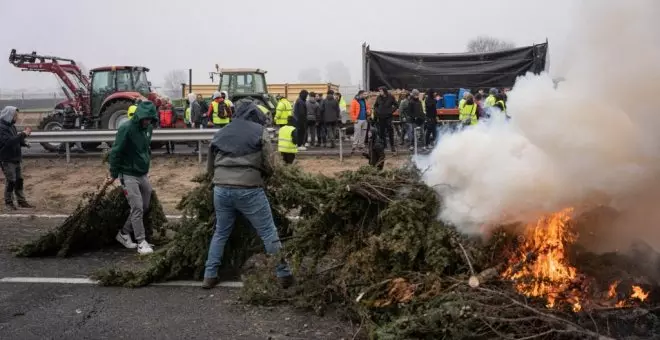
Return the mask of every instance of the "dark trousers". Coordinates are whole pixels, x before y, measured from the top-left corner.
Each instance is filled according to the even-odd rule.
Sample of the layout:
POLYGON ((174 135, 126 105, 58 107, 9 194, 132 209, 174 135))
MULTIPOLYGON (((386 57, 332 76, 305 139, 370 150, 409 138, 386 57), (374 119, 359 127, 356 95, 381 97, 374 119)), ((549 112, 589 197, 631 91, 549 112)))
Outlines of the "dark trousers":
POLYGON ((300 147, 305 145, 307 136, 307 122, 306 120, 304 121, 300 121, 296 124, 297 136, 297 146, 300 147))
POLYGON ((174 153, 175 147, 175 143, 171 141, 167 141, 166 144, 166 149, 168 154, 173 153, 174 153))
POLYGON ((335 138, 336 122, 323 122, 322 125, 321 134, 322 132, 321 140, 324 145, 328 143, 329 142, 333 148, 335 144, 335 138))
MULTIPOLYGON (((309 121, 308 119, 307 124, 307 134, 309 138, 309 141, 310 145, 318 144, 317 135, 317 125, 315 121, 309 121)), ((308 140, 307 135, 305 139, 306 141, 308 140)))
POLYGON ((281 152, 282 158, 285 163, 286 164, 288 165, 293 163, 295 159, 296 154, 294 153, 287 153, 281 152))
POLYGON ((6 204, 13 204, 13 196, 15 195, 18 202, 21 203, 26 203, 26 198, 23 191, 23 185, 24 187, 21 164, 20 162, 3 162, 0 163, 3 173, 5 177, 5 185, 4 198, 6 204))
POLYGON ((427 147, 431 145, 431 142, 436 140, 437 136, 436 135, 436 122, 433 120, 427 120, 425 127, 426 131, 425 136, 425 144, 427 147))
POLYGON ((387 138, 389 138, 390 145, 391 149, 395 149, 394 136, 394 131, 392 123, 392 117, 391 116, 387 117, 378 117, 378 128, 380 137, 382 141, 383 145, 387 145, 387 138))

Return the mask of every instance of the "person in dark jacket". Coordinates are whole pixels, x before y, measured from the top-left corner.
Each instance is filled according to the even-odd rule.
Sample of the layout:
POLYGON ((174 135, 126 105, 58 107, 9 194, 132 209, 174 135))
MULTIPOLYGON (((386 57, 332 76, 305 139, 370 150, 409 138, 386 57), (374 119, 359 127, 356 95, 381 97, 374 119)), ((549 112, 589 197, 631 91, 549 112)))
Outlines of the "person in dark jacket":
POLYGON ((320 143, 320 136, 317 137, 317 124, 320 124, 320 104, 316 100, 316 95, 314 92, 310 92, 306 105, 307 111, 307 131, 310 138, 309 145, 314 145, 318 146, 320 143))
POLYGON ((334 95, 334 91, 329 90, 324 101, 321 103, 320 108, 323 126, 322 131, 323 134, 322 141, 324 148, 329 141, 331 149, 335 147, 335 132, 337 128, 337 124, 341 118, 341 113, 338 101, 337 100, 334 95))
POLYGON ((306 149, 305 145, 307 136, 307 107, 306 102, 308 95, 308 91, 303 89, 299 94, 299 96, 296 101, 293 108, 293 114, 296 120, 296 127, 298 140, 297 141, 298 151, 305 151, 306 149))
POLYGON ((129 122, 121 125, 118 130, 109 155, 109 172, 108 185, 119 179, 130 207, 130 214, 123 227, 116 236, 116 240, 129 249, 137 248, 138 254, 148 254, 153 252, 151 245, 147 242, 146 237, 143 218, 150 204, 152 189, 148 177, 150 167, 151 151, 150 147, 153 128, 158 119, 156 107, 151 101, 142 101, 138 106, 133 119, 129 122), (132 232, 137 243, 133 242, 130 235, 132 232))
POLYGON ((207 102, 206 102, 201 94, 197 94, 196 98, 196 102, 199 104, 200 110, 200 114, 197 121, 193 120, 193 123, 194 121, 196 127, 204 128, 207 127, 208 123, 208 117, 207 113, 209 110, 209 106, 207 102))
POLYGON ((383 144, 386 145, 386 137, 390 138, 389 139, 392 152, 396 152, 394 137, 394 132, 392 123, 393 117, 393 113, 397 110, 398 106, 396 99, 389 93, 385 87, 379 87, 379 94, 374 105, 374 109, 377 121, 379 131, 379 135, 383 140, 383 144))
MULTIPOLYGON (((264 190, 265 179, 273 175, 273 152, 268 131, 265 127, 268 117, 251 101, 243 99, 235 103, 236 107, 232 122, 215 133, 209 148, 207 168, 208 173, 213 175, 213 193, 216 221, 214 233, 211 239, 204 274, 202 288, 207 289, 213 288, 219 283, 218 273, 227 240, 232 232, 236 218, 240 214, 248 220, 264 243, 265 249, 268 254, 280 256, 282 245, 273 218, 269 201, 264 190)), ((295 282, 289 266, 281 256, 276 266, 276 275, 281 286, 286 289, 295 282)))
POLYGON ((423 103, 420 99, 420 91, 416 89, 411 90, 411 94, 408 105, 408 118, 407 116, 408 126, 407 131, 410 144, 410 151, 413 151, 414 149, 417 128, 420 128, 424 126, 425 118, 423 103))
POLYGON ((426 118, 425 131, 426 129, 425 138, 425 149, 430 148, 432 143, 436 140, 437 116, 435 93, 433 89, 428 89, 426 95, 425 104, 426 118))
POLYGON ((363 154, 369 161, 369 165, 377 168, 381 171, 383 169, 385 160, 385 145, 382 139, 379 134, 377 127, 371 127, 367 134, 368 138, 368 150, 363 154))
POLYGON ((6 209, 15 210, 18 208, 14 204, 13 196, 15 195, 19 207, 24 208, 34 208, 27 201, 23 191, 24 181, 22 174, 22 147, 29 147, 25 139, 31 134, 31 130, 28 126, 23 132, 17 132, 15 125, 19 110, 13 106, 6 106, 0 113, 0 165, 5 178, 5 189, 4 196, 6 209))

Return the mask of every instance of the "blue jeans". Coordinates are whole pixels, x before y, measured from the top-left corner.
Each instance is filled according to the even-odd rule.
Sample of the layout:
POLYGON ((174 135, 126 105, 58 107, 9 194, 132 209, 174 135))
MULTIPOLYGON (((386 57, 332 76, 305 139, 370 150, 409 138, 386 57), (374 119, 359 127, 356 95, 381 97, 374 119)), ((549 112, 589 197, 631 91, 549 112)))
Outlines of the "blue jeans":
MULTIPOLYGON (((216 221, 215 230, 211 240, 204 274, 204 278, 216 278, 218 274, 218 269, 221 263, 225 245, 234 227, 237 211, 246 217, 264 243, 267 254, 277 254, 282 246, 274 222, 269 202, 263 188, 238 188, 214 186, 214 204, 216 215, 216 221)), ((276 271, 277 277, 285 277, 291 275, 290 267, 282 260, 277 264, 276 271)))

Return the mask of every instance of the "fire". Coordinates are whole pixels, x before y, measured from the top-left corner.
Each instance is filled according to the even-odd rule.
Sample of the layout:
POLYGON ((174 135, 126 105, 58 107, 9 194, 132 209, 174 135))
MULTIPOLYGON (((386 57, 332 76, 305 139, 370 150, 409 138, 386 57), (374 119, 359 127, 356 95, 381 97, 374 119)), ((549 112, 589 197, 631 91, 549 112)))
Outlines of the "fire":
POLYGON ((637 299, 643 302, 645 301, 649 294, 648 292, 644 292, 644 291, 641 287, 637 286, 632 286, 632 292, 631 299, 637 299))
POLYGON ((609 286, 608 293, 608 298, 610 298, 611 299, 616 297, 616 288, 618 287, 619 281, 615 281, 609 286))
MULTIPOLYGON (((540 219, 534 224, 528 225, 525 234, 525 242, 521 245, 519 257, 511 258, 508 269, 502 274, 505 278, 515 281, 517 290, 528 297, 542 297, 546 299, 548 308, 554 307, 560 295, 565 296, 570 287, 571 283, 575 281, 577 272, 575 268, 569 264, 566 258, 567 247, 577 239, 577 235, 573 234, 569 228, 570 215, 573 210, 569 208, 546 216, 540 219)), ((566 300, 572 304, 574 310, 581 310, 581 305, 578 296, 574 294, 566 300)))

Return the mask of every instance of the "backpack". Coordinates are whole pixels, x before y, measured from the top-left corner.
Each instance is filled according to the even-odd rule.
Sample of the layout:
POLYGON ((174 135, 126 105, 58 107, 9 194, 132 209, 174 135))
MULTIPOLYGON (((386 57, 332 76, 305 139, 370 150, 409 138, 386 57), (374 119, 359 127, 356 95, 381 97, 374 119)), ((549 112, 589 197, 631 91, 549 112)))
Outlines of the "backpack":
POLYGON ((163 110, 159 111, 159 119, 160 127, 164 128, 171 127, 173 123, 173 111, 170 109, 166 109, 168 110, 163 110))

